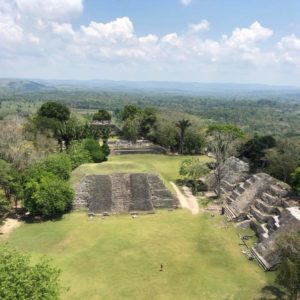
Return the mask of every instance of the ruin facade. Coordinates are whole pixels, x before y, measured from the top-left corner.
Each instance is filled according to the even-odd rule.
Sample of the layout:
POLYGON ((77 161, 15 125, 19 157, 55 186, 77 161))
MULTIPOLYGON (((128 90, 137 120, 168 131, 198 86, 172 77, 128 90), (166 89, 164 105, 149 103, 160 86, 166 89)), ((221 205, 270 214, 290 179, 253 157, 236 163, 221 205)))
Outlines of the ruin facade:
POLYGON ((138 173, 129 174, 125 173, 113 173, 115 174, 103 175, 93 175, 87 176, 82 180, 77 189, 74 204, 74 209, 88 209, 89 213, 99 214, 104 212, 109 213, 144 212, 153 212, 157 208, 172 208, 177 207, 178 201, 165 186, 160 178, 156 174, 138 173))
POLYGON ((248 167, 246 163, 236 158, 230 158, 224 163, 223 170, 229 170, 227 174, 222 177, 221 186, 221 192, 225 199, 224 208, 224 212, 230 220, 241 223, 248 223, 258 236, 258 243, 250 249, 253 256, 265 270, 270 270, 275 268, 280 261, 276 248, 276 239, 283 233, 300 230, 300 211, 298 203, 292 193, 291 187, 287 184, 276 179, 266 173, 251 174, 246 172, 248 167))

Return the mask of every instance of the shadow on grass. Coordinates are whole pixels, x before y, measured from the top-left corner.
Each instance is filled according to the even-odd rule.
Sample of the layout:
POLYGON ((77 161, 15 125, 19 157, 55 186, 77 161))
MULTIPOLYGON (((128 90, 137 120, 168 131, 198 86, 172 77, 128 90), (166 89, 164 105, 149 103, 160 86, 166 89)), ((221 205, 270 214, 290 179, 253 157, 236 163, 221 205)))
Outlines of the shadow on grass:
POLYGON ((264 287, 263 287, 261 291, 261 296, 255 300, 276 300, 274 299, 283 300, 288 299, 287 295, 280 287, 273 285, 268 285, 264 287))
POLYGON ((54 222, 61 221, 63 217, 63 214, 58 214, 60 215, 56 215, 49 217, 40 216, 26 215, 21 218, 22 220, 23 221, 29 224, 41 223, 43 222, 50 221, 54 222))

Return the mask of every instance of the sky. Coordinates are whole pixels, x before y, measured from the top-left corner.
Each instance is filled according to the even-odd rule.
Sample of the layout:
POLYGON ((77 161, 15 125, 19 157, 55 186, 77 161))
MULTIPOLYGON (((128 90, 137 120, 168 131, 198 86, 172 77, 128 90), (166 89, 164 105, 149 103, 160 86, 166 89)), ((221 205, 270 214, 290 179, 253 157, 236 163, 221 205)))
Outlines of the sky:
POLYGON ((92 79, 154 81, 173 81, 251 83, 300 86, 300 0, 292 0, 132 0, 0 0, 0 77, 9 78, 62 79, 76 79, 85 80, 92 79))

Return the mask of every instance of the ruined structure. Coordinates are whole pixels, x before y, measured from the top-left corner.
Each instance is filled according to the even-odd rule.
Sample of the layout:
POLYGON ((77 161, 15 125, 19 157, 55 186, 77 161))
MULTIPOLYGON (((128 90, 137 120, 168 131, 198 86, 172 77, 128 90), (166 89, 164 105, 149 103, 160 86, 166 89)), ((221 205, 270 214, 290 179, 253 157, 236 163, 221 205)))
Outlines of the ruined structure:
POLYGON ((238 222, 247 224, 248 223, 258 236, 258 242, 251 250, 253 256, 265 270, 272 270, 279 262, 279 257, 275 250, 277 237, 286 232, 300 229, 300 210, 297 201, 293 198, 290 186, 264 173, 260 173, 252 175, 245 171, 249 168, 246 163, 235 158, 230 158, 225 163, 223 168, 229 172, 222 177, 221 188, 222 193, 225 198, 224 209, 225 213, 229 219, 238 222))
POLYGON ((108 142, 112 154, 120 155, 125 154, 164 154, 166 153, 166 149, 147 140, 138 140, 134 143, 130 141, 124 140, 114 140, 108 142))
POLYGON ((133 174, 119 173, 107 175, 94 175, 86 176, 81 182, 76 191, 76 197, 74 203, 74 209, 87 209, 91 213, 120 213, 144 211, 153 212, 155 208, 172 208, 177 206, 177 201, 168 189, 164 185, 161 179, 156 174, 137 173, 133 174))

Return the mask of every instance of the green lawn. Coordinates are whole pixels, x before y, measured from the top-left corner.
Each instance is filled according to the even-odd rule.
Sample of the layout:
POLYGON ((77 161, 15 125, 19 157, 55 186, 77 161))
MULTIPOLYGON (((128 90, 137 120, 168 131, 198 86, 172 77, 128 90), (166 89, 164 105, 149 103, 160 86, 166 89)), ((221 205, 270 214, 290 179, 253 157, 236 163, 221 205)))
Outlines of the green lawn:
POLYGON ((223 229, 221 217, 212 218, 209 214, 193 216, 186 210, 173 211, 175 212, 161 211, 154 215, 147 215, 134 219, 125 215, 110 217, 104 220, 99 218, 89 219, 85 213, 73 213, 65 216, 62 221, 50 222, 39 224, 25 224, 15 231, 9 238, 9 245, 30 253, 36 258, 44 254, 55 259, 53 263, 62 269, 62 279, 64 284, 70 287, 69 291, 63 294, 63 299, 164 299, 253 299, 267 282, 269 275, 263 272, 254 262, 250 262, 242 255, 235 228, 223 229), (164 272, 159 271, 160 263, 164 264, 164 272))
MULTIPOLYGON (((170 212, 159 209, 155 215, 143 215, 134 220, 128 215, 113 216, 105 219, 97 218, 89 219, 84 212, 75 212, 64 216, 61 221, 50 221, 38 224, 24 224, 13 232, 8 239, 0 238, 0 243, 7 242, 11 246, 31 254, 34 260, 45 254, 53 259, 53 264, 62 269, 62 283, 70 288, 63 294, 62 299, 131 299, 170 300, 217 299, 254 299, 265 285, 272 280, 272 275, 265 273, 253 262, 248 261, 241 252, 237 231, 232 227, 226 229, 222 226, 224 219, 220 216, 213 218, 208 214, 203 213, 194 217, 188 210, 178 210, 170 212), (164 272, 158 271, 162 262, 164 266, 164 272)), ((84 175, 117 172, 154 172, 160 174, 166 183, 177 179, 180 162, 187 157, 155 155, 110 156, 108 163, 83 165, 74 171, 71 180, 72 184, 76 185, 84 175)), ((206 156, 202 160, 209 160, 206 156)))

